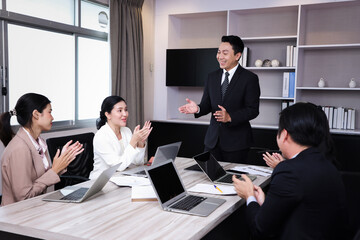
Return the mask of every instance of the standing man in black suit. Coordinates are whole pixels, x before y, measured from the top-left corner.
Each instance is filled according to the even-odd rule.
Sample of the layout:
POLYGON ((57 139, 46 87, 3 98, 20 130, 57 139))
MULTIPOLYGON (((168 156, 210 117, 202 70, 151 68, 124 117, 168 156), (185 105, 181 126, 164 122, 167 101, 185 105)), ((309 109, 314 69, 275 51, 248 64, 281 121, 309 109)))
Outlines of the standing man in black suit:
POLYGON ((242 181, 233 176, 233 183, 239 196, 247 201, 246 215, 249 228, 256 239, 327 239, 348 239, 347 232, 345 228, 347 220, 347 212, 345 204, 345 190, 339 173, 331 162, 317 148, 330 131, 327 119, 323 111, 312 103, 297 103, 281 111, 280 115, 277 142, 282 153, 286 160, 280 162, 273 171, 270 184, 266 197, 260 187, 254 185, 246 175, 241 175, 246 181, 242 181))
POLYGON ((221 68, 209 74, 208 78, 205 84, 203 96, 200 105, 189 99, 185 99, 188 103, 179 108, 179 112, 187 114, 195 114, 195 118, 211 113, 210 125, 207 131, 204 142, 205 146, 205 151, 209 151, 220 161, 243 163, 247 163, 247 155, 250 147, 253 141, 251 126, 249 121, 257 117, 259 113, 259 104, 260 90, 258 76, 240 66, 238 62, 244 49, 244 45, 241 39, 237 36, 223 36, 216 56, 221 68))

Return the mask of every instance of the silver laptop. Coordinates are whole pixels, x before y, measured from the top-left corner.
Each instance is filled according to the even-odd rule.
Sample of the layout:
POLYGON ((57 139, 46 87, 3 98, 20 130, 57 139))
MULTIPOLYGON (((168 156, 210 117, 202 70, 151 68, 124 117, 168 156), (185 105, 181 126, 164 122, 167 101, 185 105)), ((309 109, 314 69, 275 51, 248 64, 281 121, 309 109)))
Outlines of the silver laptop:
MULTIPOLYGON (((180 148, 182 142, 177 142, 173 143, 161 146, 158 147, 151 165, 155 165, 163 162, 167 160, 175 160, 176 157, 180 148)), ((147 177, 145 170, 146 169, 144 168, 148 166, 140 166, 138 167, 133 168, 120 172, 123 174, 127 175, 143 177, 147 177)))
POLYGON ((82 202, 87 199, 99 192, 104 187, 111 177, 114 174, 121 163, 118 164, 113 166, 103 171, 99 176, 92 184, 90 188, 84 187, 74 186, 70 186, 60 190, 58 190, 55 192, 46 196, 42 200, 46 201, 67 202, 73 202, 77 203, 82 202), (74 190, 69 192, 71 193, 66 194, 67 190, 65 189, 74 190))
MULTIPOLYGON (((224 169, 210 152, 204 152, 193 157, 199 166, 202 170, 212 182, 220 184, 232 185, 233 184, 232 177, 234 174, 237 178, 242 179, 240 174, 225 171, 224 169)), ((247 175, 253 182, 256 178, 256 176, 247 174, 247 175)))
POLYGON ((149 179, 157 196, 158 201, 163 209, 163 210, 201 216, 206 216, 210 215, 213 211, 225 202, 226 200, 217 198, 197 196, 195 195, 189 195, 185 189, 183 184, 175 167, 173 161, 169 160, 162 163, 149 167, 145 169, 149 179))

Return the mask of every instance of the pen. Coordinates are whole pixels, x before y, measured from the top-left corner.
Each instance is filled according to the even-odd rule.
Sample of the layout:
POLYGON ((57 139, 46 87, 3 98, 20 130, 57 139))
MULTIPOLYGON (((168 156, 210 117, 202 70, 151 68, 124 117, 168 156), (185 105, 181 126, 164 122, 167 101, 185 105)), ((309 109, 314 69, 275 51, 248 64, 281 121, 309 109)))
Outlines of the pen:
POLYGON ((215 189, 216 189, 222 193, 224 193, 215 185, 214 184, 215 189))

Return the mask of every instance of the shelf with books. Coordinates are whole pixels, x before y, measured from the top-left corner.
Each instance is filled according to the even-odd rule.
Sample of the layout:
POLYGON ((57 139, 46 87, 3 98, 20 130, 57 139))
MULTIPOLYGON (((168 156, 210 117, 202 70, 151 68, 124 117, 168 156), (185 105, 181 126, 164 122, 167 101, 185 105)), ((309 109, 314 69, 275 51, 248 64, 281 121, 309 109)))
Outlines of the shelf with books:
POLYGON ((349 88, 349 81, 354 78, 358 85, 360 82, 360 70, 358 66, 360 51, 360 19, 359 15, 360 9, 360 1, 347 1, 345 2, 302 5, 300 8, 298 50, 298 56, 296 98, 296 102, 306 101, 329 108, 350 109, 354 109, 354 126, 355 130, 347 130, 342 127, 337 126, 332 132, 348 134, 359 134, 360 130, 359 118, 360 116, 360 96, 359 92, 360 88, 349 88), (324 79, 325 87, 318 87, 318 83, 321 78, 324 79))
MULTIPOLYGON (((354 117, 355 115, 354 122, 354 129, 359 131, 360 127, 360 121, 359 123, 360 115, 360 95, 358 90, 354 91, 340 90, 328 90, 330 91, 319 90, 323 88, 316 88, 310 89, 312 88, 301 89, 297 88, 296 97, 296 102, 311 102, 317 105, 334 108, 353 109, 355 110, 354 117)), ((345 129, 339 129, 340 131, 345 129)), ((342 128, 340 127, 334 127, 337 128, 342 128)))
POLYGON ((328 119, 329 127, 330 129, 349 130, 355 130, 356 110, 357 109, 350 108, 331 106, 326 105, 328 106, 322 106, 322 109, 326 115, 328 119))
POLYGON ((261 69, 261 71, 258 67, 258 69, 251 70, 258 75, 261 92, 261 99, 266 100, 277 100, 277 103, 276 101, 272 102, 277 105, 279 104, 278 102, 279 100, 294 99, 292 98, 288 98, 288 94, 286 97, 283 97, 283 75, 285 70, 275 70, 271 69, 265 70, 261 69))
MULTIPOLYGON (((360 1, 346 1, 325 3, 265 8, 243 9, 230 9, 226 11, 197 13, 190 13, 169 15, 169 25, 168 48, 217 48, 222 35, 239 35, 248 49, 246 68, 258 75, 261 92, 260 103, 260 115, 250 123, 255 126, 275 126, 278 121, 278 114, 285 105, 300 102, 312 102, 317 105, 350 108, 356 109, 356 117, 355 130, 331 130, 342 133, 360 134, 360 93, 360 69, 358 65, 360 53, 360 22, 360 1), (283 87, 284 73, 291 73, 295 75, 294 97, 283 97, 283 87), (256 67, 254 62, 259 59, 263 61, 277 59, 281 64, 277 67, 256 67), (288 46, 296 47, 294 51, 289 51, 295 53, 293 66, 287 67, 288 51, 288 46), (349 82, 353 77, 357 84, 357 88, 349 88, 349 82), (318 84, 320 77, 325 79, 325 87, 319 89, 318 84)), ((202 95, 202 88, 190 88, 168 88, 167 119, 189 120, 177 112, 177 107, 181 105, 187 96, 199 103, 202 95)))
POLYGON ((245 46, 248 48, 247 59, 247 66, 253 70, 262 69, 276 70, 274 69, 280 70, 284 70, 289 68, 294 69, 296 68, 292 65, 291 67, 287 66, 287 46, 296 46, 296 39, 290 39, 292 40, 284 39, 280 39, 276 41, 266 41, 268 42, 260 41, 244 41, 245 46), (267 59, 271 61, 275 59, 279 61, 279 66, 275 67, 256 67, 254 61, 259 60, 263 61, 267 59))

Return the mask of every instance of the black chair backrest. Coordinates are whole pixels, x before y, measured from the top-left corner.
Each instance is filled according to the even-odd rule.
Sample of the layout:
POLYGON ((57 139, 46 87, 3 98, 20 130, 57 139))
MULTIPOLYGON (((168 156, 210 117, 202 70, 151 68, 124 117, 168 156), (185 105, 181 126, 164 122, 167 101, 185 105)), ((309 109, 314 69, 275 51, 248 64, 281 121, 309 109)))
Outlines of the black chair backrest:
POLYGON ((276 152, 281 154, 280 150, 276 150, 267 148, 259 147, 251 147, 249 150, 247 161, 248 164, 261 166, 265 166, 267 167, 265 160, 263 160, 263 154, 267 152, 268 152, 271 154, 276 152))
POLYGON ((83 144, 84 151, 76 157, 76 159, 71 162, 67 168, 67 171, 62 175, 61 182, 55 185, 55 189, 59 189, 67 186, 76 184, 84 181, 88 179, 90 173, 93 169, 93 160, 94 156, 93 149, 93 141, 94 135, 93 131, 88 133, 52 138, 47 139, 47 143, 49 154, 52 161, 56 153, 57 149, 61 149, 68 141, 73 140, 73 143, 77 141, 83 144))
POLYGON ((360 183, 360 172, 356 172, 342 171, 341 174, 345 189, 346 194, 348 211, 349 219, 349 224, 352 231, 352 233, 356 233, 356 231, 360 231, 360 193, 359 189, 360 183))

